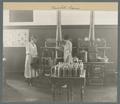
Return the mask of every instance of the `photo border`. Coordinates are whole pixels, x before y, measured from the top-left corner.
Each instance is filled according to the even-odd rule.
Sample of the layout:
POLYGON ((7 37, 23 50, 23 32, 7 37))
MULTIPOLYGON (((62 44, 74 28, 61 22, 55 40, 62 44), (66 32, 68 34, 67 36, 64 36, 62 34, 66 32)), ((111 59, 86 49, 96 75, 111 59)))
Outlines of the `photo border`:
MULTIPOLYGON (((119 7, 120 3, 119 0, 118 1, 116 0, 98 0, 100 1, 94 0, 3 0, 5 1, 0 1, 0 104, 4 104, 2 103, 7 104, 44 104, 42 103, 47 104, 52 104, 52 102, 50 103, 51 102, 47 103, 38 101, 40 102, 6 102, 2 101, 3 89, 4 86, 3 85, 4 82, 3 75, 4 77, 3 73, 4 73, 2 69, 3 69, 3 64, 2 60, 3 56, 3 2, 118 2, 118 54, 117 71, 118 69, 117 78, 117 102, 79 102, 79 103, 80 104, 120 104, 120 88, 119 90, 120 86, 120 63, 119 65, 120 61, 120 40, 119 42, 120 38, 120 21, 119 16, 120 18, 120 10, 119 12, 120 5, 119 7)), ((64 103, 59 103, 59 102, 56 104, 66 104, 64 103)), ((71 104, 78 104, 78 103, 70 103, 71 104)))

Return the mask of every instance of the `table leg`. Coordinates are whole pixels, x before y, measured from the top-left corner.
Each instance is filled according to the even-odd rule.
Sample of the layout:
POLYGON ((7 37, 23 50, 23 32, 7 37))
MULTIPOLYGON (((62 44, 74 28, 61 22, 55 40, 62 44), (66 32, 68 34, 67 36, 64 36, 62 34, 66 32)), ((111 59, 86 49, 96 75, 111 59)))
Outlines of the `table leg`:
POLYGON ((72 103, 72 85, 70 85, 70 99, 72 103))
POLYGON ((81 101, 83 101, 84 93, 84 87, 82 85, 81 90, 81 101))
POLYGON ((67 102, 69 102, 69 85, 67 85, 67 102))
POLYGON ((85 80, 83 79, 80 81, 82 82, 81 85, 81 101, 83 101, 84 97, 84 92, 85 80))
POLYGON ((55 92, 56 88, 55 90, 55 86, 56 85, 52 84, 52 98, 54 102, 55 100, 55 92))

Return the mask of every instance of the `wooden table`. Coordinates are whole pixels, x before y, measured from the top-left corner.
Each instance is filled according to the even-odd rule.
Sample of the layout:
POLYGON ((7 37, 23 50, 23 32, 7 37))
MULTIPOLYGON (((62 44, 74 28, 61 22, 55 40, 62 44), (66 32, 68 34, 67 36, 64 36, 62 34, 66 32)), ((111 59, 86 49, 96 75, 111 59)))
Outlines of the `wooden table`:
POLYGON ((67 85, 66 89, 67 91, 67 102, 68 102, 72 101, 73 93, 72 95, 73 89, 72 91, 74 83, 79 83, 80 88, 79 92, 80 90, 80 98, 82 102, 83 100, 84 94, 84 90, 86 82, 86 70, 83 70, 83 71, 80 76, 81 77, 52 77, 51 75, 50 79, 51 77, 51 83, 52 95, 53 101, 55 101, 56 93, 56 89, 57 91, 61 91, 61 90, 63 86, 63 85, 67 85))

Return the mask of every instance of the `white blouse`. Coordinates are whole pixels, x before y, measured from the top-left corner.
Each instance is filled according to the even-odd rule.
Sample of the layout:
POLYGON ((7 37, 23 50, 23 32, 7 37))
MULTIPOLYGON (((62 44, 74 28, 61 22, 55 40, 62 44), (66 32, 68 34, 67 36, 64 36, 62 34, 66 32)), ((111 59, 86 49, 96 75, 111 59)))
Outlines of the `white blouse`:
POLYGON ((35 43, 28 42, 28 44, 26 46, 26 55, 31 55, 32 57, 36 57, 38 55, 37 51, 37 47, 35 43))
POLYGON ((65 45, 64 48, 64 54, 68 55, 72 54, 72 45, 71 41, 67 40, 65 45))

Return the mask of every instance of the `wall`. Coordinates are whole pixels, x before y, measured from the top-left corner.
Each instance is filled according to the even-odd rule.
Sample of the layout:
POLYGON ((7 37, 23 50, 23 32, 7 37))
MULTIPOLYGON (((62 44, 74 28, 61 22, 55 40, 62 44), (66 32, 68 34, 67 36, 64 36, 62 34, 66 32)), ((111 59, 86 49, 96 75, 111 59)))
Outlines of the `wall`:
MULTIPOLYGON (((21 26, 19 25, 25 26, 29 25, 30 26, 35 26, 35 25, 39 26, 52 25, 52 26, 57 25, 57 10, 33 10, 33 21, 31 22, 11 22, 9 21, 10 17, 9 15, 10 11, 8 10, 4 10, 3 13, 3 25, 6 26, 21 26)), ((61 24, 64 25, 89 25, 90 23, 90 10, 61 10, 61 24)), ((118 23, 118 12, 116 11, 96 11, 98 10, 94 11, 95 21, 95 25, 117 25, 118 23)), ((24 18, 24 15, 21 17, 24 18)), ((24 10, 21 12, 25 12, 24 10)), ((23 19, 20 20, 23 21, 23 19)), ((16 21, 18 20, 13 20, 16 21)))
MULTIPOLYGON (((4 56, 5 56, 7 60, 6 65, 6 72, 23 72, 24 70, 25 54, 25 48, 16 48, 4 47, 4 56)), ((98 37, 105 38, 110 45, 112 47, 110 51, 109 50, 107 55, 111 58, 110 59, 116 62, 117 56, 117 26, 96 26, 95 29, 96 37, 98 37)), ((37 36, 38 40, 39 40, 37 44, 38 48, 39 55, 41 55, 41 51, 40 47, 43 46, 44 46, 44 40, 47 38, 55 38, 56 29, 55 26, 22 26, 16 27, 18 26, 13 27, 9 26, 11 27, 5 27, 5 29, 16 29, 14 28, 23 29, 29 29, 30 34, 33 34, 37 36)), ((63 35, 68 34, 72 40, 73 44, 73 46, 76 46, 77 44, 77 39, 79 38, 83 38, 87 36, 88 36, 89 28, 89 26, 64 26, 63 25, 62 30, 63 35)), ((114 71, 116 70, 111 70, 114 71)))

